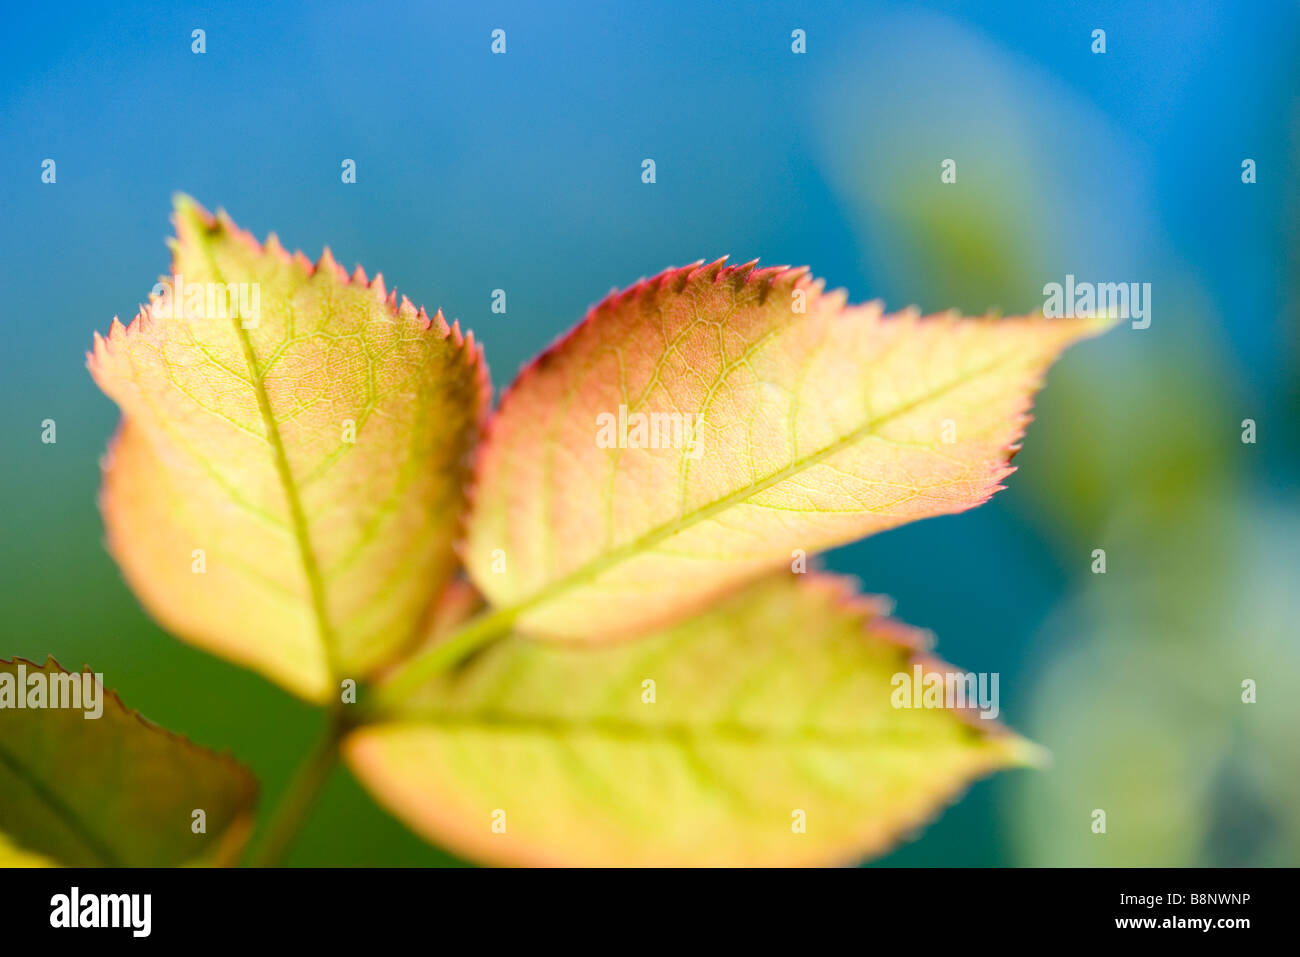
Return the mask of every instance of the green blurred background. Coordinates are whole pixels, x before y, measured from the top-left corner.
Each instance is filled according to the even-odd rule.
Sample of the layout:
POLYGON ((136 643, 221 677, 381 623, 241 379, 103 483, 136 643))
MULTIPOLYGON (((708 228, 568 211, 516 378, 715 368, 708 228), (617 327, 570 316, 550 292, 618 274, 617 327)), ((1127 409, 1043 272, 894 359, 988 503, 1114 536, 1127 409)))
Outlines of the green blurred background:
MULTIPOLYGON (((733 7, 576 5, 557 18, 526 4, 488 4, 469 11, 324 3, 297 11, 228 4, 15 11, 0 42, 2 369, 3 653, 91 666, 146 716, 250 763, 272 804, 320 727, 319 716, 263 681, 169 638, 142 613, 105 553, 96 505, 97 463, 117 416, 83 369, 92 331, 133 312, 165 267, 169 195, 179 189, 315 256, 327 242, 346 266, 359 261, 415 300, 459 318, 484 341, 497 387, 611 287, 700 257, 805 264, 856 300, 1017 313, 1041 307, 1047 281, 1151 282, 1153 322, 1074 349, 1051 373, 1008 490, 978 511, 903 528, 830 554, 825 563, 896 599, 899 617, 937 633, 939 653, 964 669, 1000 672, 1004 720, 1053 751, 1051 767, 988 780, 880 864, 1300 864, 1300 595, 1300 334, 1300 29, 1294 4, 924 5, 756 3, 733 7), (494 27, 508 30, 508 55, 487 53, 494 27), (491 289, 508 289, 509 314, 491 315, 491 289), (190 54, 190 29, 207 29, 208 54, 190 54), (339 184, 342 158, 357 160, 358 183, 339 184), (40 184, 43 158, 57 159, 58 183, 40 184), (640 183, 644 157, 657 159, 658 183, 640 183), (1107 574, 1091 574, 1093 549, 1107 549, 1107 574), (940 183, 941 160, 957 161, 957 183, 940 183), (806 30, 808 53, 790 52, 792 29, 806 30), (1107 810, 1107 835, 1091 833, 1094 808, 1107 810), (57 420, 57 444, 40 443, 45 418, 57 420), (1258 703, 1240 701, 1245 678, 1258 682, 1258 703), (1240 441, 1244 418, 1257 422, 1257 444, 1240 441), (1241 182, 1244 158, 1257 161, 1258 182, 1241 182), (1107 30, 1107 52, 1090 52, 1096 28, 1107 30)), ((337 772, 289 861, 298 865, 455 863, 378 810, 345 771, 337 772)))

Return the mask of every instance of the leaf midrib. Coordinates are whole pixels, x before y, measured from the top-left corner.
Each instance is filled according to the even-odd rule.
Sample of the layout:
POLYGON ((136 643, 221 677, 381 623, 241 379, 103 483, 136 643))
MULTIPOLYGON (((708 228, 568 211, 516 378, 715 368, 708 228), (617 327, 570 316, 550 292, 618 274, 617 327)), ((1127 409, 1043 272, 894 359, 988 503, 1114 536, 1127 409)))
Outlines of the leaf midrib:
MULTIPOLYGON (((31 791, 66 827, 69 832, 102 866, 121 867, 122 863, 115 853, 56 795, 11 751, 4 746, 4 742, 0 739, 0 763, 31 791)), ((45 853, 38 848, 30 848, 45 853)))
MULTIPOLYGON (((275 469, 289 508, 293 535, 308 587, 327 674, 327 683, 331 683, 340 672, 337 665, 335 632, 329 617, 323 578, 311 542, 308 523, 299 492, 290 467, 287 454, 264 381, 264 376, 250 336, 238 316, 231 316, 231 322, 235 335, 241 346, 267 436, 268 443, 272 450, 275 469)), ((199 243, 215 281, 225 283, 224 275, 207 243, 199 243)))
POLYGON ((653 529, 629 543, 607 552, 538 590, 531 595, 502 609, 498 614, 512 618, 568 590, 589 583, 611 568, 650 550, 678 534, 778 484, 873 435, 881 425, 899 417, 995 369, 1015 352, 1010 351, 919 397, 865 423, 834 442, 761 479, 653 529))
MULTIPOLYGON (((556 717, 503 712, 456 714, 455 713, 410 713, 399 726, 426 726, 449 731, 471 730, 523 735, 541 735, 562 740, 585 734, 625 741, 654 740, 699 742, 717 741, 722 743, 753 746, 801 746, 812 744, 844 750, 857 750, 895 741, 915 747, 918 741, 932 740, 964 745, 969 737, 982 744, 995 744, 1001 735, 984 735, 979 729, 963 723, 958 726, 959 736, 954 738, 898 728, 882 729, 878 731, 833 731, 813 726, 783 728, 758 726, 730 720, 694 724, 682 721, 651 724, 627 719, 597 717, 581 718, 556 717)), ((952 717, 960 723, 961 717, 953 711, 952 717)))

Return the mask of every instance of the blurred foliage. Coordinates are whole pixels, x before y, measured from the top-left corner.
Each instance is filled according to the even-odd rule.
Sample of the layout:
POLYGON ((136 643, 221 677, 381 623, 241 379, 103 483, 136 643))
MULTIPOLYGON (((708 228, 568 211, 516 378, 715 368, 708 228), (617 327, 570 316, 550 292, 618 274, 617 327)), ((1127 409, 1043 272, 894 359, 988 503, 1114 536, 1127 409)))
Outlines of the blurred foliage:
MULTIPOLYGON (((1117 329, 1113 340, 1052 372, 1048 387, 1036 398, 1034 416, 1049 425, 1030 428, 1028 442, 1014 463, 1022 470, 1012 481, 1019 482, 1035 521, 1046 528, 1069 562, 1084 568, 1090 549, 1107 545, 1104 533, 1110 516, 1120 507, 1136 508, 1160 529, 1178 523, 1203 500, 1224 498, 1249 464, 1245 457, 1258 455, 1258 448, 1241 444, 1241 421, 1251 407, 1242 401, 1238 384, 1203 345, 1205 336, 1159 334, 1154 326, 1147 330, 1117 329)), ((1210 324, 1195 313, 1170 306, 1169 318, 1189 328, 1208 329, 1210 324)))
POLYGON ((1094 267, 1124 270, 1141 245, 1147 217, 1131 151, 1093 107, 1068 95, 1058 84, 952 21, 928 14, 889 17, 861 39, 862 55, 830 77, 820 122, 825 166, 858 231, 870 276, 891 309, 915 303, 928 312, 957 308, 969 314, 1026 312, 1041 307, 1044 282, 1062 279, 1067 267, 1081 274, 1094 267), (947 159, 955 162, 956 182, 943 182, 940 174, 947 159), (1105 230, 1097 230, 1097 205, 1106 204, 1105 230), (1061 142, 1087 143, 1087 149, 1061 151, 1061 142))
POLYGON ((1107 573, 1094 576, 1052 618, 1035 644, 1050 655, 1033 684, 1032 716, 1023 729, 1054 753, 1054 765, 1044 774, 1019 776, 1006 815, 1019 863, 1038 865, 1292 865, 1300 856, 1300 753, 1295 738, 1300 722, 1300 651, 1294 638, 1300 604, 1294 573, 1300 566, 1300 510, 1252 502, 1200 502, 1177 523, 1159 524, 1159 517, 1136 507, 1108 526, 1107 573), (1106 835, 1091 832, 1093 809, 1106 811, 1106 835), (1244 680, 1256 682, 1258 699, 1253 705, 1242 701, 1244 680))

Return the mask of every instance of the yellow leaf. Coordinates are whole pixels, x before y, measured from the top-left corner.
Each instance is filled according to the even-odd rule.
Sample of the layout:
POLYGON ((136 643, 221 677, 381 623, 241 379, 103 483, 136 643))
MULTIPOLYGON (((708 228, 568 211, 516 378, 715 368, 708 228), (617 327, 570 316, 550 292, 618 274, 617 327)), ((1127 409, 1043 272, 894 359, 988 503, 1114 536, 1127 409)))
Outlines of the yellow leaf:
POLYGON ((138 597, 164 626, 187 640, 264 674, 305 698, 324 701, 341 677, 365 678, 418 639, 421 613, 457 567, 451 544, 459 532, 467 454, 476 441, 489 390, 480 351, 439 313, 432 318, 357 269, 350 279, 326 251, 317 265, 285 251, 273 235, 262 247, 221 212, 214 218, 183 196, 176 205, 172 274, 128 328, 115 321, 107 337, 97 337, 88 363, 95 380, 123 410, 123 424, 106 457, 102 501, 109 546, 138 597))
POLYGON ((1112 320, 883 315, 880 305, 846 306, 843 292, 828 293, 804 271, 715 264, 668 271, 605 300, 577 328, 525 370, 505 397, 485 441, 476 479, 466 561, 475 585, 524 632, 598 642, 676 620, 746 580, 812 553, 921 518, 962 511, 985 501, 1012 470, 1007 463, 1022 436, 1031 399, 1049 365, 1067 344, 1106 329, 1112 320))
POLYGON ((778 574, 750 586, 704 614, 638 641, 573 648, 511 636, 422 688, 399 719, 354 731, 343 746, 347 760, 376 798, 423 836, 476 860, 508 864, 609 865, 785 865, 845 863, 882 851, 931 816, 976 776, 1032 759, 1033 746, 968 709, 897 707, 901 678, 950 670, 920 651, 925 635, 886 617, 879 601, 854 596, 843 579, 778 574))

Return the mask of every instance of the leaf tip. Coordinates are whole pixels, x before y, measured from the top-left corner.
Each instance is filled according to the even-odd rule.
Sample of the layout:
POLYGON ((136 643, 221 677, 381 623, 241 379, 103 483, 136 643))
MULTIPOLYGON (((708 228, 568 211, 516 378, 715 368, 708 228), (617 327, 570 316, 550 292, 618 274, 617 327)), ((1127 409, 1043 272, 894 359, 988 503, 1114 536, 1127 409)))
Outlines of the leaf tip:
POLYGON ((1010 766, 1032 770, 1046 770, 1052 763, 1052 753, 1045 747, 1013 733, 1009 732, 1003 736, 1002 744, 1004 752, 1009 760, 1010 766))
POLYGON ((326 246, 313 269, 318 272, 323 272, 327 275, 333 276, 340 284, 346 284, 350 281, 347 272, 336 260, 328 246, 326 246))
POLYGON ((178 192, 173 195, 173 211, 172 220, 176 230, 177 240, 181 243, 196 240, 215 226, 215 217, 192 197, 182 192, 178 192))
POLYGON ((695 281, 718 282, 722 274, 730 254, 726 254, 713 261, 697 267, 687 277, 688 282, 695 281))

